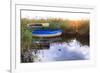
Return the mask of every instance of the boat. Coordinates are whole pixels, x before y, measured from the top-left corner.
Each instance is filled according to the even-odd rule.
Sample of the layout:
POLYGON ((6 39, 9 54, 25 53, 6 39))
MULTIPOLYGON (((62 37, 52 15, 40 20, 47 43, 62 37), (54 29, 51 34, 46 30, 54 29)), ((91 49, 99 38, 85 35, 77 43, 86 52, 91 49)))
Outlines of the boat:
POLYGON ((36 29, 38 30, 33 30, 32 32, 32 36, 39 37, 51 37, 60 36, 62 34, 62 30, 61 29, 57 29, 53 30, 47 29, 42 30, 40 29, 36 29))

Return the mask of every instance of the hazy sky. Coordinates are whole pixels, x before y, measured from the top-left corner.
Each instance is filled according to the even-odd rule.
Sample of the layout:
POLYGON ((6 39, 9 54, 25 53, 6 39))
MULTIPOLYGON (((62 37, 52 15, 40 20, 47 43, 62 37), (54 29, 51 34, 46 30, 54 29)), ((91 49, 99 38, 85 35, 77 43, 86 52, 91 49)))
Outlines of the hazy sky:
POLYGON ((69 19, 77 19, 75 20, 80 19, 89 19, 90 14, 89 16, 89 14, 81 13, 69 13, 65 12, 67 13, 59 12, 50 12, 36 11, 21 11, 21 18, 25 18, 34 19, 32 18, 37 19, 41 19, 41 18, 45 19, 50 18, 56 18, 69 19))

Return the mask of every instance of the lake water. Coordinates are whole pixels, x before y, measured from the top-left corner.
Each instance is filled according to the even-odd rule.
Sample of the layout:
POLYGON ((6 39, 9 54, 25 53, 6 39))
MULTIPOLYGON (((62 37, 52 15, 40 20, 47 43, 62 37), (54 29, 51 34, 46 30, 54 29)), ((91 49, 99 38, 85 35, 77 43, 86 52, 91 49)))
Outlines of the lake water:
POLYGON ((48 49, 44 49, 38 50, 35 54, 34 50, 32 53, 34 56, 34 61, 37 62, 41 62, 56 61, 61 61, 76 60, 88 60, 89 58, 89 45, 83 45, 78 41, 76 40, 78 39, 73 38, 75 39, 72 39, 68 42, 58 42, 50 43, 50 47, 48 49))

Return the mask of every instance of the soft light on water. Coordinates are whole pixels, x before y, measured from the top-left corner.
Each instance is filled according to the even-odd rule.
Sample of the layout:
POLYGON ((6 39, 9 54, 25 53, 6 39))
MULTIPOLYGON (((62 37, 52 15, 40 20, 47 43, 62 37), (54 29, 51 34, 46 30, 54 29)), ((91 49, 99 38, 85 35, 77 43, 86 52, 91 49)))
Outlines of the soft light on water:
POLYGON ((60 43, 61 42, 56 43, 52 43, 50 44, 50 48, 48 49, 39 50, 37 53, 37 54, 39 61, 43 62, 48 61, 60 61, 75 60, 85 60, 89 59, 89 46, 85 45, 84 46, 80 44, 82 43, 79 42, 75 39, 74 39, 72 40, 71 41, 67 43, 68 42, 64 42, 60 43))

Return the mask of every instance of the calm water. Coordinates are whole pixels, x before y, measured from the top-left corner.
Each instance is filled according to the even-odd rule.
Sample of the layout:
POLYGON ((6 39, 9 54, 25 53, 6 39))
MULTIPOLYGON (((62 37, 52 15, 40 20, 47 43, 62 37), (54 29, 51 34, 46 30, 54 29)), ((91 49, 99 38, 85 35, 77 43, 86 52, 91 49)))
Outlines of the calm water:
POLYGON ((61 42, 63 43, 60 42, 56 43, 58 42, 52 43, 50 43, 50 47, 47 49, 37 50, 39 51, 35 52, 33 51, 32 53, 34 57, 34 61, 37 62, 41 61, 39 62, 53 61, 60 61, 75 60, 85 60, 89 59, 89 46, 87 45, 83 45, 78 41, 74 38, 75 39, 72 39, 68 42, 61 42))

